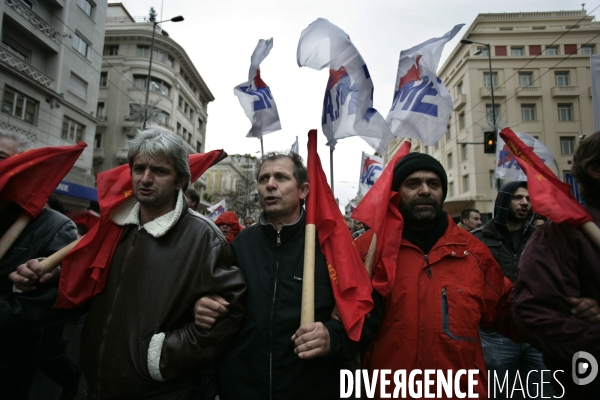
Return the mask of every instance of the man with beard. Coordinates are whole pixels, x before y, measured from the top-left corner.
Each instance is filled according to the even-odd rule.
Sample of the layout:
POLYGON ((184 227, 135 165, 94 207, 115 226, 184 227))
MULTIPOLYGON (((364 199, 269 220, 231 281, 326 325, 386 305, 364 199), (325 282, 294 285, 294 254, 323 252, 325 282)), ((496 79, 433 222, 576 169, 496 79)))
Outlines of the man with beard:
MULTIPOLYGON (((531 205, 526 181, 516 181, 507 183, 501 187, 495 202, 494 213, 494 219, 489 221, 482 227, 473 231, 472 234, 484 243, 490 250, 495 259, 501 267, 504 274, 511 282, 515 281, 518 263, 525 245, 535 230, 533 226, 526 223, 531 215, 531 205)), ((508 382, 514 382, 518 370, 520 377, 527 377, 527 385, 529 393, 533 394, 543 389, 543 394, 548 396, 552 394, 550 383, 551 377, 548 370, 542 379, 542 370, 547 370, 543 362, 541 353, 527 343, 518 344, 499 334, 481 328, 480 337, 488 370, 494 372, 501 382, 508 375, 508 382)), ((509 394, 510 386, 502 391, 503 397, 509 394)))
MULTIPOLYGON (((407 375, 416 370, 441 370, 447 377, 447 371, 451 371, 453 381, 460 381, 460 388, 466 393, 468 386, 467 374, 457 375, 458 370, 479 369, 473 391, 481 398, 487 398, 487 377, 483 354, 479 340, 479 325, 515 338, 509 304, 509 294, 512 287, 487 247, 468 232, 458 227, 442 208, 447 192, 447 176, 441 164, 431 156, 419 153, 410 153, 395 166, 392 189, 401 195, 399 209, 405 222, 395 278, 391 291, 385 300, 385 315, 378 336, 373 345, 370 366, 371 371, 388 369, 392 371, 406 370, 407 375)), ((423 380, 423 375, 417 375, 415 380, 421 380, 422 387, 439 398, 443 391, 435 377, 423 380)), ((386 392, 390 395, 394 386, 390 385, 386 392)))
MULTIPOLYGON (((530 239, 522 255, 515 284, 513 303, 513 311, 517 325, 529 341, 543 353, 545 363, 560 381, 562 387, 555 387, 557 398, 564 392, 564 398, 573 399, 597 398, 600 391, 600 378, 596 376, 600 359, 600 317, 585 318, 586 313, 572 308, 584 302, 576 297, 588 297, 600 303, 600 249, 594 246, 582 231, 573 227, 566 222, 560 223, 547 222, 539 227, 530 239)), ((579 185, 586 208, 596 225, 600 225, 600 131, 590 136, 580 143, 574 155, 572 171, 579 185)))

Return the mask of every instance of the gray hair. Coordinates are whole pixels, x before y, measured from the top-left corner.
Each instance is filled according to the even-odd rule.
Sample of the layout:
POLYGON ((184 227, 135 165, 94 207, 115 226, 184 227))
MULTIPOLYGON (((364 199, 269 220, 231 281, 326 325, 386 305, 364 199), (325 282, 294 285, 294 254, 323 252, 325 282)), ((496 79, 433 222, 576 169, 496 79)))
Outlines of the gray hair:
POLYGON ((154 159, 158 155, 162 155, 167 158, 172 162, 178 178, 182 178, 186 179, 186 183, 183 188, 184 193, 188 188, 191 175, 189 164, 189 152, 183 140, 172 132, 164 128, 154 125, 140 132, 131 140, 127 158, 131 170, 133 163, 134 156, 139 156, 144 160, 154 159))
POLYGON ((16 132, 9 131, 5 129, 0 128, 0 139, 8 139, 14 141, 17 145, 17 153, 19 153, 32 148, 33 146, 33 142, 23 134, 16 132))
POLYGON ((259 174, 263 164, 267 161, 272 161, 283 158, 290 158, 294 165, 294 170, 293 175, 297 182, 297 187, 300 188, 303 184, 308 182, 308 172, 306 167, 304 166, 302 157, 298 154, 291 151, 287 153, 283 152, 270 152, 263 156, 261 160, 257 164, 256 172, 255 177, 258 183, 259 174))

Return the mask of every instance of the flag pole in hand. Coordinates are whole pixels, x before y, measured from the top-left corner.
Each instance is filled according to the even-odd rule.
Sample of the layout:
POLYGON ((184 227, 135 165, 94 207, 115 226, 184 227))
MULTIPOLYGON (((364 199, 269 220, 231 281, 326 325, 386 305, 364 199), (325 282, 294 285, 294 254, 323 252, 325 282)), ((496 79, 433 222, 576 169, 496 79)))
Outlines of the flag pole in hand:
MULTIPOLYGON (((306 201, 306 217, 305 238, 304 259, 301 312, 301 325, 314 322, 314 290, 315 268, 315 254, 316 232, 315 217, 316 219, 316 206, 317 202, 314 195, 308 197, 306 201)), ((311 170, 310 163, 315 162, 314 157, 310 156, 312 152, 316 153, 316 140, 312 141, 308 140, 308 153, 307 162, 309 171, 311 170)))

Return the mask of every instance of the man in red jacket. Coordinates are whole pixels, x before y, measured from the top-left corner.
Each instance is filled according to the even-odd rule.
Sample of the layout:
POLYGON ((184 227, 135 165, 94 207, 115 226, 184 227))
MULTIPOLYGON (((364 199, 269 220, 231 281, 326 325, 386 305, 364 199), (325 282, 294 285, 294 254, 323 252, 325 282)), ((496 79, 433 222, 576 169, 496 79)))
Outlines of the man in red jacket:
MULTIPOLYGON (((401 194, 399 209, 405 222, 398 260, 398 267, 392 290, 386 299, 385 316, 373 348, 370 366, 371 371, 391 370, 386 392, 391 395, 397 386, 394 382, 396 372, 405 370, 405 392, 408 397, 423 397, 450 398, 471 392, 487 399, 487 374, 479 337, 479 325, 517 339, 510 314, 509 294, 512 287, 486 246, 466 231, 458 227, 442 208, 447 192, 447 176, 441 164, 431 156, 419 153, 410 153, 394 167, 394 177, 391 189, 401 194), (437 371, 452 382, 450 390, 444 390, 435 375, 426 376, 426 371, 437 371), (415 390, 420 386, 421 394, 408 388, 409 376, 420 384, 412 385, 415 390)), ((376 395, 384 397, 378 388, 376 395)))

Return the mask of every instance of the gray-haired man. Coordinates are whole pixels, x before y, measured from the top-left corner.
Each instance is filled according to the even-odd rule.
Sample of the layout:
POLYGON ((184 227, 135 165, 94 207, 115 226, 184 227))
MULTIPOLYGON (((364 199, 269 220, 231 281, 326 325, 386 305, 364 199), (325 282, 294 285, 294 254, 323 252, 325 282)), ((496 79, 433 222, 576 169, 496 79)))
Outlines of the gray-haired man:
POLYGON ((242 320, 243 307, 240 301, 246 285, 240 271, 236 266, 233 252, 214 224, 199 214, 189 211, 184 192, 191 180, 186 146, 179 137, 158 127, 152 127, 134 137, 129 149, 128 160, 131 171, 134 197, 111 215, 111 220, 125 228, 113 255, 104 291, 93 298, 82 334, 80 358, 88 382, 89 398, 137 398, 160 399, 189 398, 199 368, 223 351, 229 337, 237 330, 242 320), (229 302, 229 313, 208 331, 195 326, 193 310, 195 300, 212 293, 220 293, 229 302))

